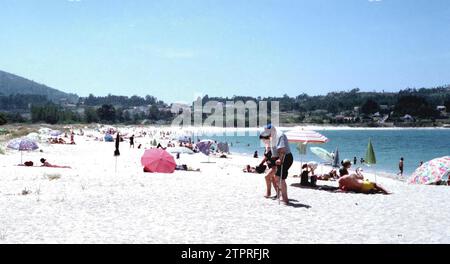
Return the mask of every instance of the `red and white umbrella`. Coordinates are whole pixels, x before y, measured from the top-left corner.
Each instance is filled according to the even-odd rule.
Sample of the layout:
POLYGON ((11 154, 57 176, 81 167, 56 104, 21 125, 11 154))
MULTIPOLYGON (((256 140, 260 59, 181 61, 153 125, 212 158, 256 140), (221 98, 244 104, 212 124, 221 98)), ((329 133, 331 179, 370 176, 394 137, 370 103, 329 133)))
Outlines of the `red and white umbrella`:
POLYGON ((289 142, 295 143, 314 144, 323 144, 329 142, 328 138, 321 134, 315 131, 311 130, 306 130, 300 129, 302 130, 294 130, 284 133, 287 137, 289 142))
POLYGON ((311 130, 296 129, 296 130, 289 131, 285 133, 286 137, 287 137, 289 142, 293 143, 297 143, 297 149, 299 150, 301 166, 303 165, 302 158, 301 159, 302 154, 306 154, 306 148, 307 144, 323 144, 328 142, 328 138, 319 133, 315 131, 311 130))
POLYGON ((155 173, 173 173, 176 167, 176 163, 173 157, 167 151, 160 149, 150 149, 145 151, 144 155, 141 158, 141 164, 149 171, 155 173))

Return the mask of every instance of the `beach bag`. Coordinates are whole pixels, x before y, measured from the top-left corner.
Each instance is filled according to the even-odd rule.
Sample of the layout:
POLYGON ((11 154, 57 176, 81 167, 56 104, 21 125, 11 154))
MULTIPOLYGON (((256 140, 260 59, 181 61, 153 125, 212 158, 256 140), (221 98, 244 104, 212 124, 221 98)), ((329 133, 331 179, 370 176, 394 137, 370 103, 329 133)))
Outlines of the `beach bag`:
POLYGON ((265 165, 260 165, 262 166, 257 166, 255 169, 256 172, 260 174, 264 173, 266 170, 267 166, 265 165))
POLYGON ((31 161, 28 161, 23 164, 28 167, 31 167, 35 164, 31 161))

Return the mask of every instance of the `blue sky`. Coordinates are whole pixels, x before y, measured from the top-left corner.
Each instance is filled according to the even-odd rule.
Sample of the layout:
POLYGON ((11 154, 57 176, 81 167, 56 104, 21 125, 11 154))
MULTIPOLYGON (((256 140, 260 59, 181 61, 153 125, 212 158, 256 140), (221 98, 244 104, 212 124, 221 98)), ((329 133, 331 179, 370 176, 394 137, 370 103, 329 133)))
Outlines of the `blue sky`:
POLYGON ((0 69, 20 75, 62 90, 85 96, 89 94, 152 95, 169 102, 191 100, 197 95, 224 96, 241 95, 264 96, 295 95, 306 93, 313 95, 358 87, 364 91, 396 91, 408 87, 431 87, 450 83, 450 1, 446 0, 243 0, 160 0, 0 0, 0 69))

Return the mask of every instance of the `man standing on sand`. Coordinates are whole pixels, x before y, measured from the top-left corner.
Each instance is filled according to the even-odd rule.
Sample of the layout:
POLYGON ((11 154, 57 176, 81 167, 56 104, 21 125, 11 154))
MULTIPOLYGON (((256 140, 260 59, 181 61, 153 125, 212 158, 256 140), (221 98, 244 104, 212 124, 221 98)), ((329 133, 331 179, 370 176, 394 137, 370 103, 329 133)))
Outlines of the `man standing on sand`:
POLYGON ((404 166, 404 158, 402 157, 400 158, 399 167, 399 173, 397 175, 403 176, 404 166))

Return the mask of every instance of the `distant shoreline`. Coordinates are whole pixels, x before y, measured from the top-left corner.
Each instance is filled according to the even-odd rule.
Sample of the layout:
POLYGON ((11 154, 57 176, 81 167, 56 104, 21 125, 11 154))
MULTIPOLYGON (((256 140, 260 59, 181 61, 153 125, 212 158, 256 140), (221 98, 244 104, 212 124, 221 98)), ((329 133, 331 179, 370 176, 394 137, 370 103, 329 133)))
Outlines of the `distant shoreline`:
MULTIPOLYGON (((386 130, 443 130, 450 129, 450 127, 445 127, 441 126, 437 127, 378 127, 356 126, 337 126, 304 124, 296 124, 292 125, 281 125, 277 127, 282 130, 292 130, 296 129, 315 130, 321 131, 332 130, 381 130, 379 131, 386 130)), ((170 125, 164 124, 166 125, 150 124, 146 125, 126 124, 103 124, 99 123, 85 124, 80 123, 66 124, 53 124, 39 123, 35 124, 23 123, 17 123, 13 124, 7 124, 0 126, 0 128, 29 127, 50 127, 64 129, 68 127, 78 128, 98 126, 100 127, 104 126, 121 127, 141 127, 168 128, 173 127, 170 125)), ((185 130, 189 130, 220 131, 228 131, 232 130, 237 131, 257 131, 261 130, 261 127, 216 127, 206 126, 202 127, 190 126, 174 126, 173 128, 185 130)))

